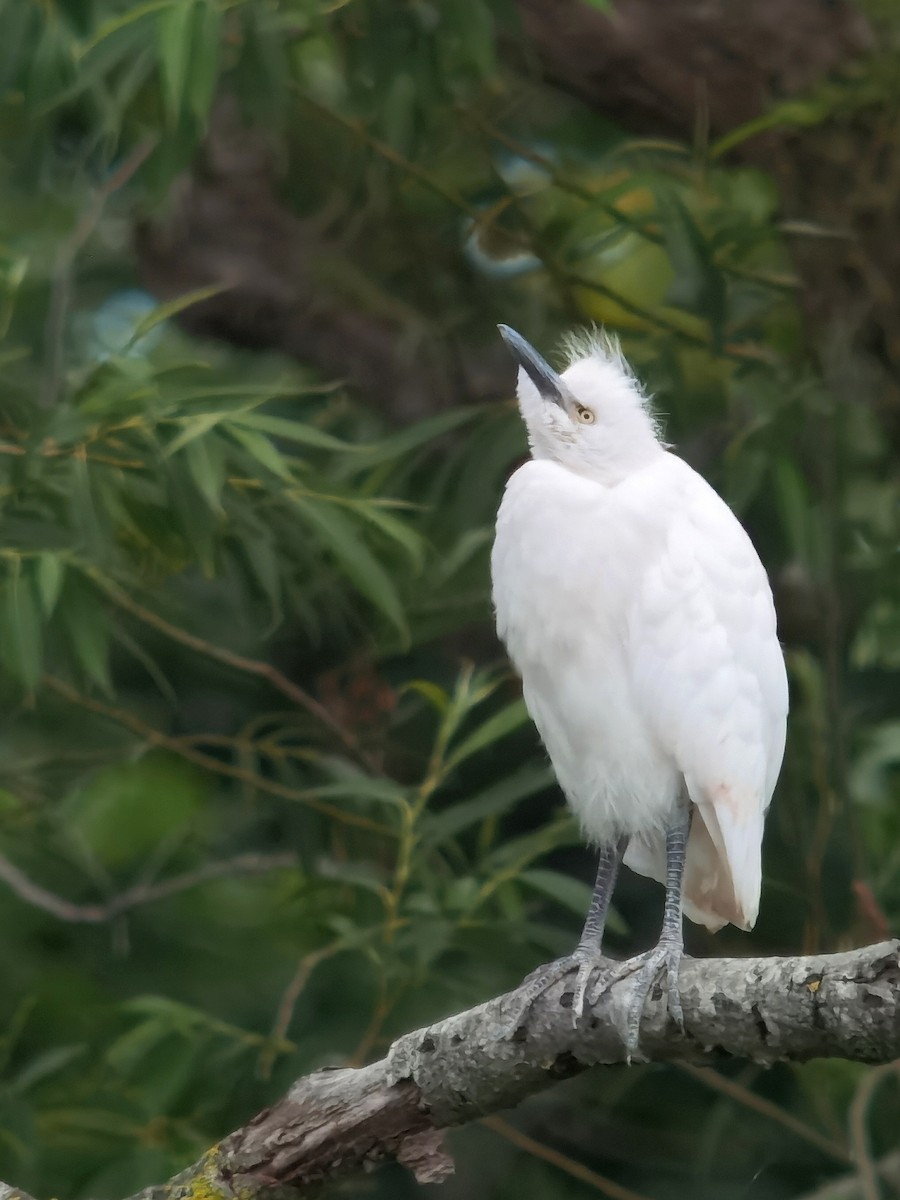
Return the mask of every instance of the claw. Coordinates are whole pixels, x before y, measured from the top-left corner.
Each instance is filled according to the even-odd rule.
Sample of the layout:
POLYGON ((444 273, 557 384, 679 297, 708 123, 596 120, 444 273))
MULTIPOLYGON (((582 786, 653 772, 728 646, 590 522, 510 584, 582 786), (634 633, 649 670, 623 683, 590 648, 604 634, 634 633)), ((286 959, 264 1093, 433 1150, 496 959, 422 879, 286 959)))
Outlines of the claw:
POLYGON ((631 975, 636 975, 621 1035, 628 1064, 638 1054, 640 1026, 647 997, 662 970, 666 970, 668 1013, 680 1031, 684 1033, 684 1019, 678 980, 682 949, 678 942, 662 941, 651 951, 623 962, 615 962, 596 952, 577 949, 572 954, 537 969, 526 978, 516 1010, 504 1027, 503 1037, 512 1037, 521 1024, 536 999, 568 974, 575 973, 571 1011, 573 1026, 577 1028, 586 1008, 590 1011, 604 993, 615 983, 631 975))
POLYGON ((661 970, 665 969, 667 976, 667 1000, 668 1014, 682 1033, 684 1032, 684 1018, 678 982, 678 971, 683 952, 681 945, 675 942, 661 942, 655 948, 635 961, 638 971, 626 1019, 624 1042, 628 1063, 638 1053, 640 1026, 647 997, 661 970))
POLYGON ((518 1029, 537 998, 570 973, 575 972, 575 977, 571 1010, 573 1026, 577 1026, 584 1013, 586 1000, 591 993, 590 1007, 615 978, 619 977, 617 969, 621 964, 611 962, 600 953, 576 949, 572 954, 541 967, 526 978, 515 1012, 504 1027, 504 1036, 509 1037, 518 1029))

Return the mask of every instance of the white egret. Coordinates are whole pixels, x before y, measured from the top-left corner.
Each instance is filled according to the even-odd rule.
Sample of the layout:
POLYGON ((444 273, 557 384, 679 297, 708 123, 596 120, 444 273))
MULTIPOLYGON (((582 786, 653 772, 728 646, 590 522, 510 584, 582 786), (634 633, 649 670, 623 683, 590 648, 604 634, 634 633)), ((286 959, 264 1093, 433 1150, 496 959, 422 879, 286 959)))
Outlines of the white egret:
POLYGON ((729 922, 745 930, 754 926, 760 904, 762 827, 783 758, 787 710, 787 682, 768 577, 745 531, 727 505, 701 477, 663 444, 648 402, 615 343, 600 335, 572 344, 569 367, 559 375, 516 331, 501 325, 500 332, 519 364, 518 399, 533 457, 511 476, 500 507, 492 558, 493 595, 499 633, 522 680, 525 702, 548 751, 557 779, 589 842, 599 848, 599 867, 584 930, 572 955, 542 968, 527 980, 520 1021, 536 996, 568 972, 574 972, 573 1019, 577 1020, 615 978, 636 975, 623 1038, 629 1058, 637 1049, 641 1016, 649 988, 665 968, 669 1014, 683 1028, 678 972, 683 950, 682 913, 714 931, 729 922), (619 965, 603 957, 600 942, 620 862, 666 884, 662 933, 655 949, 619 965))

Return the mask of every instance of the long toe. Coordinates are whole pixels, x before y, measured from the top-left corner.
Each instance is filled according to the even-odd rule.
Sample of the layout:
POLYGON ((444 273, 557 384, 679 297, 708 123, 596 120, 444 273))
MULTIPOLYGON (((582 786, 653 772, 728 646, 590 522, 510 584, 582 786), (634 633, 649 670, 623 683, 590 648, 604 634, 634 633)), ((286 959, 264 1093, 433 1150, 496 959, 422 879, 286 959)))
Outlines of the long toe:
POLYGON ((669 1018, 673 1021, 683 1036, 685 1032, 684 1016, 679 983, 679 971, 682 954, 680 947, 676 947, 667 954, 666 962, 667 980, 667 1001, 669 1018))
POLYGON ((628 1061, 638 1054, 640 1025, 649 992, 663 969, 667 975, 667 997, 668 1013, 680 1030, 684 1029, 683 1011, 678 980, 678 974, 682 952, 681 946, 674 943, 661 943, 643 958, 643 963, 637 972, 627 1013, 624 1034, 624 1042, 628 1061))
POLYGON ((618 964, 611 961, 598 952, 576 951, 573 957, 579 962, 575 983, 572 1005, 573 1024, 577 1025, 584 1014, 585 1006, 591 1009, 599 997, 618 976, 618 964))
POLYGON ((536 999, 568 974, 574 973, 576 977, 573 990, 572 1013, 573 1024, 576 1025, 584 1010, 585 998, 593 979, 611 965, 601 954, 576 950, 573 954, 545 965, 530 974, 517 994, 515 1007, 504 1027, 504 1036, 512 1036, 522 1025, 536 999))

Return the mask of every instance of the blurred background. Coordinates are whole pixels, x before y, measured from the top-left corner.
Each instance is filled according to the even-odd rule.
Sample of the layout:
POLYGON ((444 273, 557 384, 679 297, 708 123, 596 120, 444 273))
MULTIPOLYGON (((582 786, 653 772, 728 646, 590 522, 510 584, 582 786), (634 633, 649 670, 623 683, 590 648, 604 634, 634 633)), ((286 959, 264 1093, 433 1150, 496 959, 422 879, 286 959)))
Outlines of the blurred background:
MULTIPOLYGON (((900 472, 900 8, 891 0, 656 0, 0 0, 0 1158, 0 1178, 43 1196, 115 1198, 166 1178, 312 1068, 379 1058, 392 1037, 490 997, 575 943, 595 867, 565 809, 492 629, 487 562, 502 484, 527 451, 512 395, 515 371, 494 327, 509 322, 550 356, 564 331, 596 323, 617 334, 664 418, 667 438, 728 500, 752 534, 773 580, 793 693, 788 752, 767 829, 762 915, 753 935, 688 929, 689 952, 715 956, 840 950, 900 933, 900 472)), ((446 1200, 608 1196, 631 1200, 885 1197, 900 1194, 900 1092, 897 1069, 825 1061, 767 1069, 723 1060, 704 1070, 655 1065, 595 1071, 451 1137, 458 1175, 438 1193, 446 1200), (859 1183, 854 1162, 876 1163, 879 1190, 859 1183)), ((654 942, 662 890, 625 872, 608 945, 622 956, 654 942)), ((399 1167, 344 1185, 350 1195, 410 1198, 420 1190, 399 1167)))

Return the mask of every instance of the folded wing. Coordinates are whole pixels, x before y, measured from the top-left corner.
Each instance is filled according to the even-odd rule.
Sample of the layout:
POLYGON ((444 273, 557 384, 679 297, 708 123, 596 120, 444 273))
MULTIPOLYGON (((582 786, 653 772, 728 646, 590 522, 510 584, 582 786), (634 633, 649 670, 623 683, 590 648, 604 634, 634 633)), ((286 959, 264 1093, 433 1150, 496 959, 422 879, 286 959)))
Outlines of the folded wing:
MULTIPOLYGON (((663 752, 671 755, 684 780, 695 810, 685 869, 685 913, 714 930, 729 921, 746 930, 755 923, 759 905, 763 824, 783 757, 787 708, 787 685, 784 663, 776 632, 774 607, 766 574, 746 533, 718 495, 681 463, 683 498, 671 518, 664 551, 649 565, 631 613, 628 631, 636 697, 663 752)), ((624 861, 637 871, 661 880, 665 878, 665 832, 657 831, 634 838, 624 861)))

